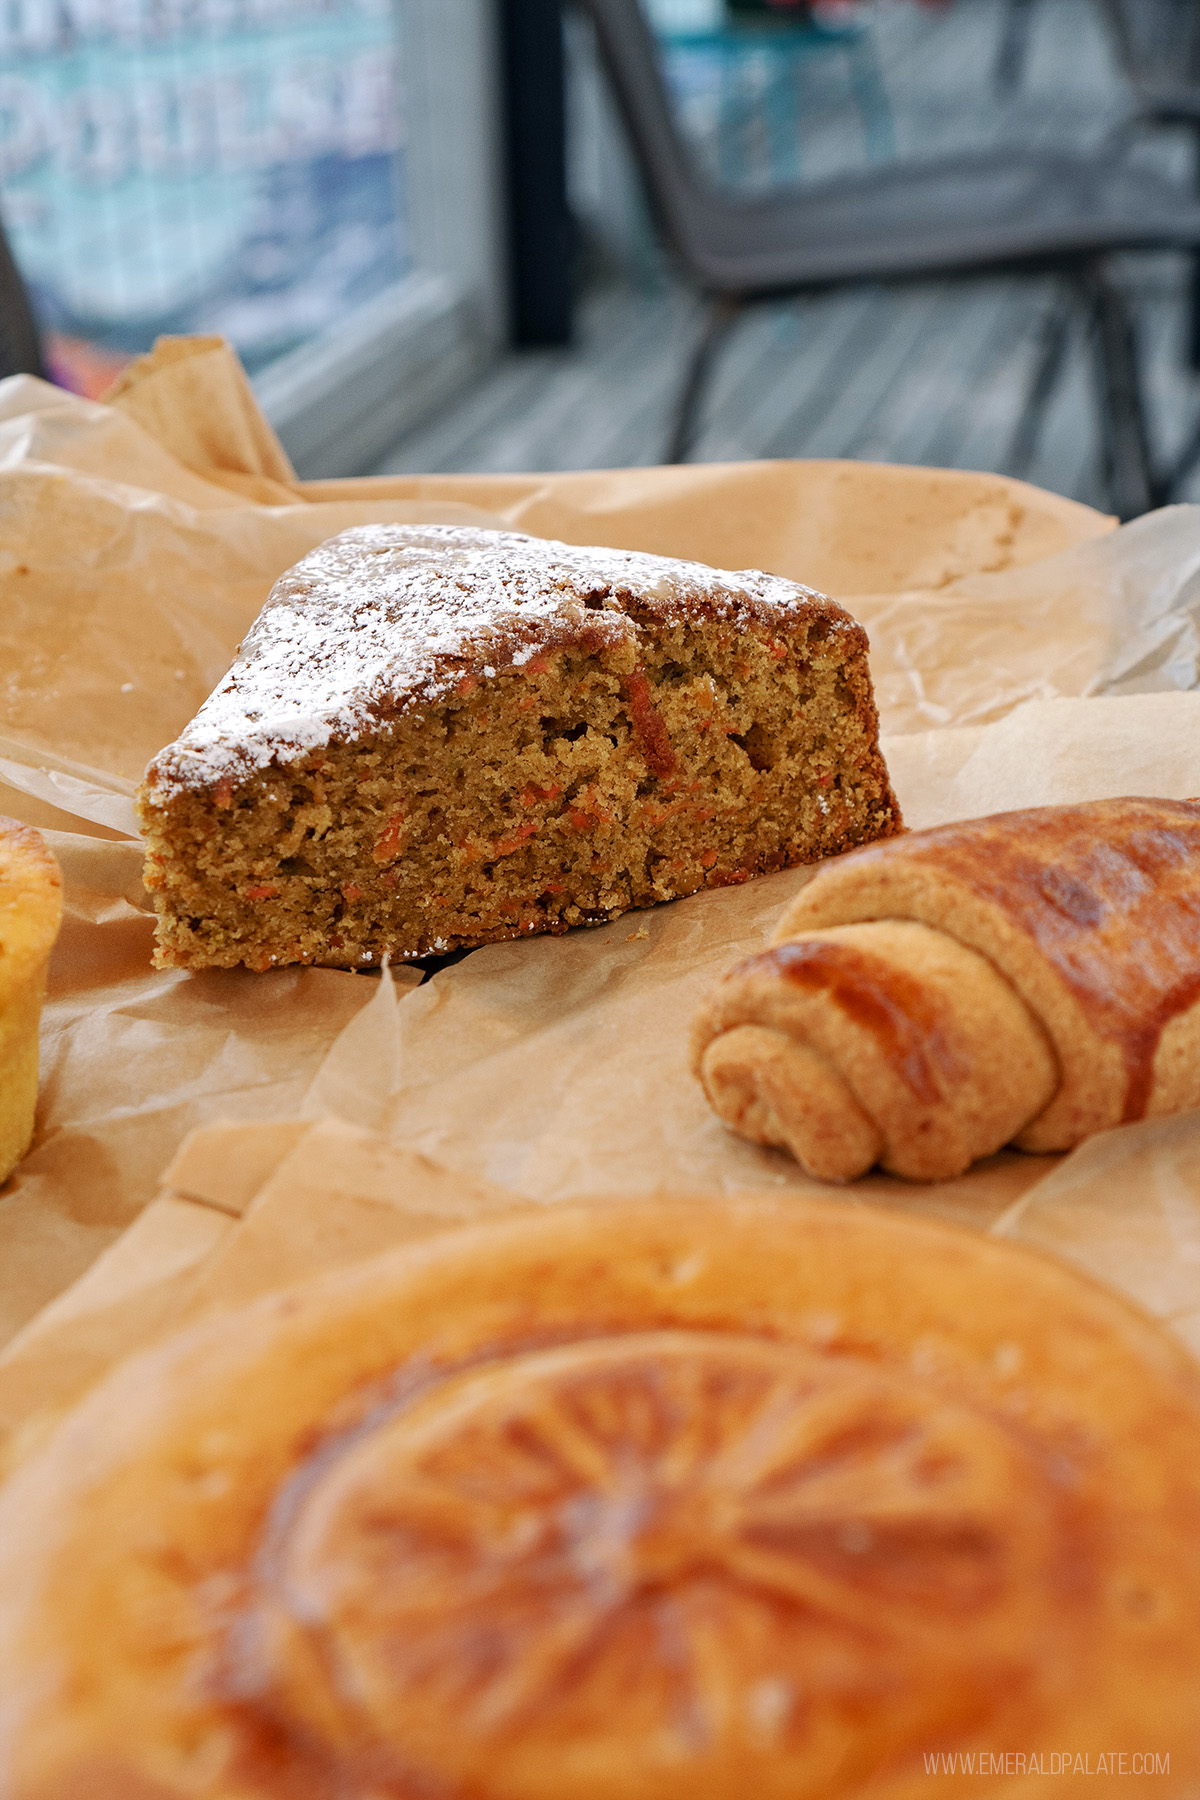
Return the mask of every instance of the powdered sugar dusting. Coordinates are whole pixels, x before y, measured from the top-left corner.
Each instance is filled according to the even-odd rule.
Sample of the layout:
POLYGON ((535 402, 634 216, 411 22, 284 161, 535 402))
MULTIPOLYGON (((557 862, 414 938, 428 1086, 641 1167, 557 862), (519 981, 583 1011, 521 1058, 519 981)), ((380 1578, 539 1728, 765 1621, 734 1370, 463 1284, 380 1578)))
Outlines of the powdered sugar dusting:
POLYGON ((437 703, 468 673, 489 679, 587 631, 590 643, 616 645, 638 634, 631 612, 663 626, 715 618, 754 620, 786 630, 818 604, 832 629, 857 630, 841 608, 797 584, 755 570, 728 574, 701 564, 603 548, 581 548, 518 534, 451 526, 368 525, 352 528, 318 547, 278 581, 227 675, 175 743, 159 754, 148 771, 155 803, 178 791, 239 779, 275 761, 289 762, 332 741, 346 742, 374 731, 381 719, 437 703))

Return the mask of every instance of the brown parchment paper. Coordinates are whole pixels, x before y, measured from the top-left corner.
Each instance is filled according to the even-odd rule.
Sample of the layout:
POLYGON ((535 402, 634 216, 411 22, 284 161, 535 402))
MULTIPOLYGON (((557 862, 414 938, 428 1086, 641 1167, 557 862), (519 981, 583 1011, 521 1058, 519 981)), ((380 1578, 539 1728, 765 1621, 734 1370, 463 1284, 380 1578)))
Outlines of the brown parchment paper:
MULTIPOLYGON (((325 1058, 303 1105, 310 1117, 331 1113, 404 1142, 463 1172, 549 1202, 602 1191, 614 1194, 830 1190, 805 1176, 789 1156, 745 1143, 720 1127, 687 1069, 687 1029, 703 994, 731 963, 765 945, 782 910, 810 873, 792 869, 719 894, 704 894, 565 938, 488 946, 400 999, 385 978, 325 1058)), ((1147 791, 1175 797, 1200 792, 1200 693, 1030 703, 993 726, 884 740, 902 802, 917 824, 969 815, 974 781, 985 786, 989 808, 1147 791)), ((1055 1162, 1008 1152, 952 1182, 920 1187, 877 1173, 846 1189, 847 1200, 905 1206, 986 1226, 1055 1162)))
MULTIPOLYGON (((694 899, 592 933, 483 950, 419 989, 411 969, 376 978, 316 970, 155 974, 149 966, 151 930, 129 797, 146 758, 183 725, 220 675, 276 576, 309 547, 350 523, 371 519, 501 522, 537 532, 775 569, 824 585, 877 623, 876 675, 901 735, 889 741, 902 797, 916 823, 969 802, 971 756, 992 768, 981 720, 1036 695, 1079 694, 1135 681, 1187 703, 1196 678, 1190 606, 1197 512, 1182 508, 1117 532, 1101 515, 997 477, 829 463, 618 471, 566 476, 418 478, 389 482, 297 484, 234 359, 218 341, 177 340, 134 367, 110 405, 87 403, 23 376, 0 384, 0 809, 46 828, 67 875, 67 913, 44 1022, 42 1091, 35 1148, 0 1194, 0 1344, 11 1340, 144 1214, 162 1168, 188 1133, 222 1119, 240 1126, 223 1166, 230 1185, 260 1126, 338 1120, 433 1158, 456 1175, 545 1201, 595 1191, 793 1189, 807 1185, 787 1160, 741 1144, 716 1128, 681 1066, 682 1035, 699 991, 727 962, 759 945, 802 872, 694 899), (914 659, 913 620, 939 596, 938 627, 914 659), (935 693, 938 731, 923 731, 928 694, 935 693)), ((1039 1177, 1038 1164, 1011 1154, 935 1191, 872 1179, 850 1197, 917 1205, 986 1225, 1039 1177)), ((177 1258, 193 1232, 168 1205, 125 1242, 128 1256, 177 1258)), ((1162 792, 1195 734, 1183 713, 1142 764, 1162 792)), ((1064 756, 1087 767, 1090 726, 1063 726, 1064 756)), ((1038 743, 1048 727, 1033 707, 1021 709, 1038 743)), ((1088 712, 1129 701, 1055 701, 1088 712)), ((1019 741, 1004 752, 1019 773, 1027 759, 1019 741)))
POLYGON ((237 1306, 272 1288, 474 1220, 529 1209, 531 1202, 483 1182, 467 1180, 406 1148, 339 1122, 284 1121, 202 1127, 189 1134, 167 1168, 158 1194, 85 1275, 45 1308, 0 1351, 0 1476, 33 1446, 58 1416, 121 1355, 129 1354, 216 1310, 237 1306))
MULTIPOLYGON (((219 1311, 226 1311, 280 1287, 472 1222, 537 1208, 529 1198, 450 1171, 395 1140, 337 1121, 216 1125, 191 1132, 165 1172, 158 1196, 75 1284, 47 1306, 0 1351, 0 1479, 43 1441, 56 1422, 113 1363, 219 1311)), ((1069 1157, 1039 1164, 1023 1197, 994 1217, 991 1230, 1063 1258, 1126 1293, 1200 1352, 1197 1266, 1200 1262, 1200 1114, 1124 1127, 1088 1141, 1069 1157)), ((994 1214, 1006 1183, 981 1181, 980 1206, 994 1214)), ((922 1211, 931 1190, 908 1197, 922 1211)), ((604 1204, 609 1196, 591 1194, 588 1203, 604 1204)))
POLYGON ((1193 688, 1200 679, 1200 508, 1179 506, 1163 510, 1038 563, 997 574, 972 574, 927 591, 855 597, 852 608, 870 632, 877 697, 885 729, 896 732, 993 721, 1024 701, 1056 697, 1138 693, 1193 688))
MULTIPOLYGON (((63 868, 66 884, 65 922, 52 962, 48 1002, 43 1017, 39 1114, 34 1148, 0 1193, 0 1337, 6 1338, 83 1269, 137 1214, 153 1193, 163 1166, 187 1131, 208 1118, 275 1117, 297 1110, 332 1043, 371 990, 338 971, 284 970, 257 988, 217 970, 194 979, 150 969, 152 922, 144 909, 139 846, 50 831, 45 833, 63 868)), ((416 972, 400 970, 393 979, 402 986, 417 981, 416 972)))
POLYGON ((1200 1355, 1200 1112, 1124 1126, 1086 1141, 996 1222, 996 1233, 1031 1243, 1077 1264, 1099 1279, 1126 1292, 1151 1313, 1167 1322, 1196 1354, 1200 1355))

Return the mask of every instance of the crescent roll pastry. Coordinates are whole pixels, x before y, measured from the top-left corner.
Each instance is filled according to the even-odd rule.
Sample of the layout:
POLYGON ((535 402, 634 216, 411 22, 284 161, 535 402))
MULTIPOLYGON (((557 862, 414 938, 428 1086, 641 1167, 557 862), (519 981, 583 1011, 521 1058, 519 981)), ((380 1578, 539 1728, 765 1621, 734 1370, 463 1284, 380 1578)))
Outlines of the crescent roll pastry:
POLYGON ((939 1792, 1053 1800, 1066 1746, 1152 1750, 1160 1800, 1194 1793, 1200 1774, 1200 1558, 1200 1383, 1195 1366, 1149 1319, 1051 1259, 943 1226, 827 1204, 695 1201, 573 1209, 463 1230, 219 1317, 119 1369, 0 1494, 0 1793, 4 1800, 799 1800, 926 1800, 932 1763, 939 1792), (1004 1752, 1022 1750, 1020 1783, 1004 1752))
POLYGON ((755 1142, 785 1147, 818 1178, 849 1181, 876 1164, 909 1179, 947 1179, 1009 1142, 1039 1152, 1069 1149, 1096 1130, 1200 1105, 1200 802, 1133 798, 1010 813, 932 829, 857 851, 823 867, 791 904, 777 929, 775 945, 726 975, 695 1021, 692 1064, 718 1114, 733 1130, 755 1142))

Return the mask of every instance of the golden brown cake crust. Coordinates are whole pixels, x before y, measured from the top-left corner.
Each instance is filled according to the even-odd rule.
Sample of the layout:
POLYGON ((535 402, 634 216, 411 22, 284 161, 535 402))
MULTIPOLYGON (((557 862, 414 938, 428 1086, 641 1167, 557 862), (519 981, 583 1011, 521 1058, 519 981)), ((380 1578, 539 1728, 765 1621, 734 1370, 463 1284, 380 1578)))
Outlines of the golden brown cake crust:
POLYGON ((899 813, 880 754, 863 630, 832 602, 776 577, 457 527, 360 527, 322 546, 279 582, 228 676, 178 741, 152 762, 139 801, 149 847, 146 878, 160 916, 159 964, 194 967, 313 961, 351 968, 611 918, 625 910, 815 858, 899 829, 899 813))
POLYGON ((18 976, 17 957, 44 957, 54 942, 61 921, 62 903, 62 882, 58 864, 38 830, 0 814, 0 939, 10 960, 0 960, 0 996, 4 994, 6 980, 18 976))
POLYGON ((952 1760, 1022 1746, 1027 1797, 1057 1795, 1049 1758, 1068 1744, 1149 1745, 1170 1759, 1162 1795, 1188 1792, 1200 1769, 1194 1695, 1200 1664, 1200 1395, 1195 1367, 1158 1327, 1059 1264, 992 1240, 866 1209, 800 1204, 699 1202, 565 1210, 460 1233, 267 1300, 140 1358, 110 1379, 0 1496, 0 1683, 8 1800, 315 1800, 377 1792, 399 1800, 727 1800, 737 1792, 765 1800, 911 1800, 928 1792, 927 1754, 951 1757, 945 1792, 1011 1793, 952 1760))
POLYGON ((38 1078, 38 1030, 49 958, 60 925, 62 908, 61 877, 56 861, 37 830, 0 815, 0 1183, 5 1180, 29 1146, 33 1130, 38 1078))

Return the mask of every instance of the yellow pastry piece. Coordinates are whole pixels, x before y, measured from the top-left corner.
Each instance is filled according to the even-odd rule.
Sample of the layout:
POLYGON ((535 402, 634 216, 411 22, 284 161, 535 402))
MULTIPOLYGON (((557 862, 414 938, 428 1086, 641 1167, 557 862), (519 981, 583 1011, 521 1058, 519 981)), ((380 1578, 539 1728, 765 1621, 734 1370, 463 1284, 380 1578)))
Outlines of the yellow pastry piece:
POLYGON ((62 907, 60 870, 37 830, 0 815, 0 1183, 5 1180, 28 1149, 33 1130, 38 1078, 38 1032, 49 958, 59 928, 62 907))

